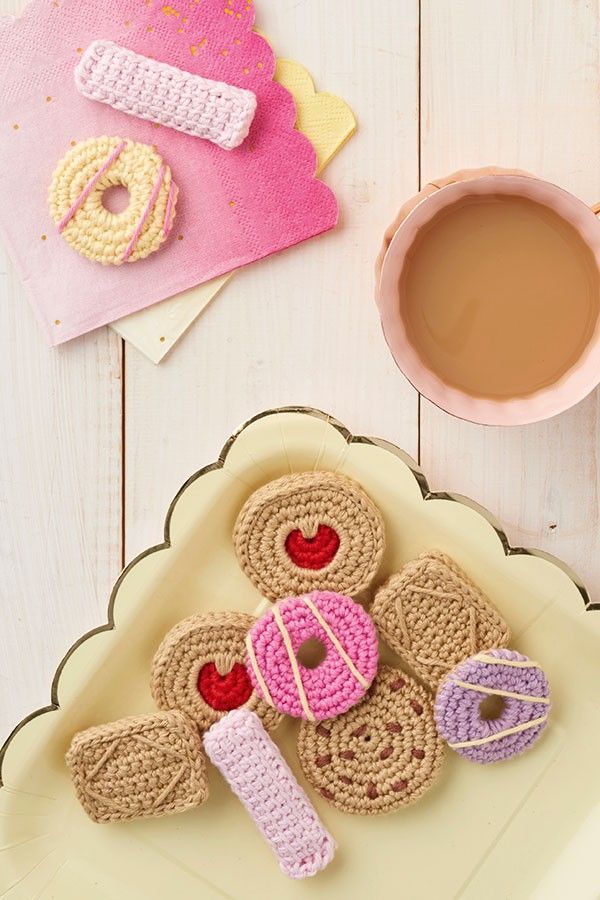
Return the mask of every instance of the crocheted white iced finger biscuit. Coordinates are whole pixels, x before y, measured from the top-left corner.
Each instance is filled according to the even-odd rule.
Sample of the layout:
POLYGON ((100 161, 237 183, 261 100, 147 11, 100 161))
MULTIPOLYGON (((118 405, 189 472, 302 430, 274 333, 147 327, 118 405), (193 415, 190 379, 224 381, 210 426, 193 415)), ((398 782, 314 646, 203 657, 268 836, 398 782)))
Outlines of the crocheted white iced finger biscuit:
POLYGON ((233 149, 241 144, 248 134, 256 109, 256 95, 251 91, 202 77, 133 52, 107 40, 97 40, 88 47, 75 70, 75 80, 78 90, 87 98, 107 104, 122 112, 208 140, 227 150, 233 149))
POLYGON ((178 189, 171 177, 171 171, 153 146, 123 138, 103 136, 78 143, 61 159, 52 177, 48 196, 50 213, 60 233, 75 250, 93 261, 116 265, 144 258, 159 248, 169 235, 174 219, 178 189), (127 190, 130 200, 122 212, 111 212, 104 206, 103 199, 106 189, 120 185, 127 190))
POLYGON ((346 477, 332 472, 303 472, 284 476, 261 487, 248 498, 236 521, 233 538, 236 554, 243 571, 264 597, 273 600, 292 595, 301 595, 317 590, 327 590, 352 597, 367 587, 374 578, 381 561, 385 545, 384 523, 380 511, 357 483, 346 477))
POLYGON ((66 757, 78 798, 89 817, 99 823, 122 821, 177 813, 205 803, 209 793, 203 749, 199 733, 192 720, 179 711, 170 711, 127 718, 108 724, 92 727, 75 735, 66 757))

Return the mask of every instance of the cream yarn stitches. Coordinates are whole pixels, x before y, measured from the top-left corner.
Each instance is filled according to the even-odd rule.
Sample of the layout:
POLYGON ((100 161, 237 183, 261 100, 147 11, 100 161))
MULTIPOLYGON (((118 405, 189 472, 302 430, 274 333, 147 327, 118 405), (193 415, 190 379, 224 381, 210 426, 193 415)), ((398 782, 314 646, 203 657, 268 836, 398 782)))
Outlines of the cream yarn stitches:
POLYGON ((107 104, 122 112, 208 140, 227 150, 233 149, 241 144, 248 134, 256 109, 256 97, 253 92, 224 83, 210 80, 148 58, 123 48, 108 40, 97 40, 88 47, 75 70, 75 80, 78 90, 87 98, 107 104))
POLYGON ((127 718, 108 724, 90 728, 75 735, 66 757, 78 798, 89 817, 99 823, 129 820, 144 817, 156 817, 179 812, 205 803, 209 792, 201 740, 193 722, 180 712, 174 711, 127 718))
POLYGON ((158 249, 168 236, 174 219, 177 194, 177 188, 171 177, 171 170, 152 146, 117 137, 102 136, 78 143, 60 161, 53 175, 49 191, 49 207, 52 218, 66 241, 76 250, 93 261, 116 265, 141 259, 158 249), (123 212, 113 213, 104 207, 102 200, 105 189, 119 185, 125 187, 129 194, 129 204, 123 212))

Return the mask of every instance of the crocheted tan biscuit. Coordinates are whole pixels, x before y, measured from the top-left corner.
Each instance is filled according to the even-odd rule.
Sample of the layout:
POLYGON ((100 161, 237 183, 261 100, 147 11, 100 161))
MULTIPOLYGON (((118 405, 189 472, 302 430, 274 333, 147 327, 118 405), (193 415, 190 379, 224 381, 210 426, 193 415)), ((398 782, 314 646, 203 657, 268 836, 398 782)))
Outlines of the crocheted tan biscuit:
POLYGON ((383 665, 365 700, 340 717, 319 723, 302 722, 298 740, 298 756, 306 778, 323 797, 340 810, 351 814, 374 815, 392 812, 419 799, 435 783, 443 758, 443 743, 436 730, 433 715, 433 698, 422 686, 403 671, 383 665))
POLYGON ((164 638, 153 660, 151 679, 151 692, 160 709, 180 709, 192 718, 201 730, 205 730, 231 710, 243 706, 255 712, 261 718, 266 730, 273 730, 281 721, 281 714, 261 699, 254 691, 245 666, 246 651, 245 640, 248 631, 256 621, 253 616, 239 612, 217 612, 213 611, 192 616, 178 623, 164 638))
POLYGON ((198 806, 206 801, 209 793, 204 754, 199 733, 193 722, 181 712, 169 712, 133 717, 90 728, 75 735, 66 757, 79 801, 92 820, 101 823, 167 815, 198 806))
POLYGON ((371 610, 372 616, 383 636, 395 652, 401 656, 428 685, 435 688, 446 673, 463 660, 485 649, 506 647, 510 639, 509 628, 482 593, 450 558, 437 551, 430 551, 407 564, 400 573, 394 575, 377 591, 371 610))
POLYGON ((235 549, 242 569, 262 595, 273 601, 291 595, 299 595, 322 589, 353 596, 368 586, 376 574, 384 549, 384 524, 379 510, 356 483, 344 476, 325 472, 307 472, 285 476, 267 484, 253 493, 242 508, 234 529, 235 549))

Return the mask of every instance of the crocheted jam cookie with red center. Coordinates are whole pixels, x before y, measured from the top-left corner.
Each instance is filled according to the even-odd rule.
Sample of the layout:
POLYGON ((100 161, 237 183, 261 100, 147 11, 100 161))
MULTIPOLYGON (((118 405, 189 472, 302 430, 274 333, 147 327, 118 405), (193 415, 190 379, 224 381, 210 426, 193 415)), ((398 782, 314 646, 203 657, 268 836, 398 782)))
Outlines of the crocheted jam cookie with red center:
POLYGON ((400 573, 394 575, 377 591, 371 610, 371 614, 381 634, 397 654, 402 657, 427 684, 435 689, 444 675, 465 659, 483 650, 506 647, 510 639, 509 628, 484 595, 452 560, 440 552, 434 550, 423 554, 406 565, 400 573))
POLYGON ((281 720, 281 715, 254 692, 245 664, 246 651, 245 642, 246 634, 256 621, 253 616, 239 612, 207 612, 184 619, 166 635, 153 660, 151 680, 151 690, 156 703, 162 709, 180 709, 192 718, 203 731, 229 711, 244 706, 258 714, 267 730, 275 728, 281 720))
POLYGON ((205 803, 209 793, 205 760, 200 736, 194 722, 177 710, 133 717, 90 728, 75 735, 66 758, 80 803, 93 821, 101 823, 174 814, 205 803))
POLYGON ((267 484, 255 491, 246 502, 239 515, 234 530, 235 549, 242 569, 262 595, 273 601, 291 595, 301 595, 320 589, 353 596, 368 586, 377 572, 384 549, 384 526, 380 512, 363 490, 348 477, 326 472, 305 472, 285 476, 267 484))
POLYGON ((364 700, 344 715, 316 724, 303 721, 298 740, 298 755, 305 776, 322 797, 342 811, 353 814, 374 815, 392 812, 419 799, 433 784, 438 774, 443 757, 443 743, 436 730, 433 715, 433 698, 422 686, 404 672, 384 665, 364 700))

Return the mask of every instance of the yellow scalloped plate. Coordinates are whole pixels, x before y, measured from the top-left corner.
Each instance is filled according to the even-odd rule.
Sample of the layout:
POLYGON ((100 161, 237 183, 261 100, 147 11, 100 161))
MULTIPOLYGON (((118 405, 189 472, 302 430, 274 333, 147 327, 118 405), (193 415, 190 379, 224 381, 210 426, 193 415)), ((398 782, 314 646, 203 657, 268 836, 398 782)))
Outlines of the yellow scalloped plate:
MULTIPOLYGON (((388 443, 352 436, 337 422, 315 410, 289 409, 263 413, 228 441, 218 461, 195 474, 178 493, 167 515, 164 544, 144 552, 121 574, 110 599, 109 624, 82 638, 71 650, 54 679, 51 708, 35 712, 16 729, 2 752, 3 787, 0 793, 0 896, 13 900, 190 900, 220 898, 385 897, 555 900, 597 898, 599 881, 595 848, 600 827, 598 760, 600 753, 600 617, 573 573, 543 554, 510 548, 500 526, 465 499, 429 493, 424 476, 407 456, 388 443), (487 593, 511 625, 514 647, 542 662, 552 683, 554 704, 552 721, 536 748, 519 759, 492 767, 478 767, 449 752, 439 784, 414 806, 387 817, 365 819, 342 815, 308 791, 339 844, 338 856, 325 872, 303 883, 286 879, 243 809, 215 771, 211 770, 211 798, 203 808, 165 819, 101 826, 89 821, 76 802, 63 758, 75 730, 154 708, 147 683, 151 658, 164 633, 180 619, 202 608, 254 610, 261 599, 237 566, 230 533, 237 513, 249 493, 264 482, 288 472, 314 469, 342 472, 360 482, 383 511, 389 540, 379 581, 425 549, 436 547, 449 553, 487 593)), ((288 724, 278 739, 287 758, 301 779, 294 751, 295 723, 288 724)))

